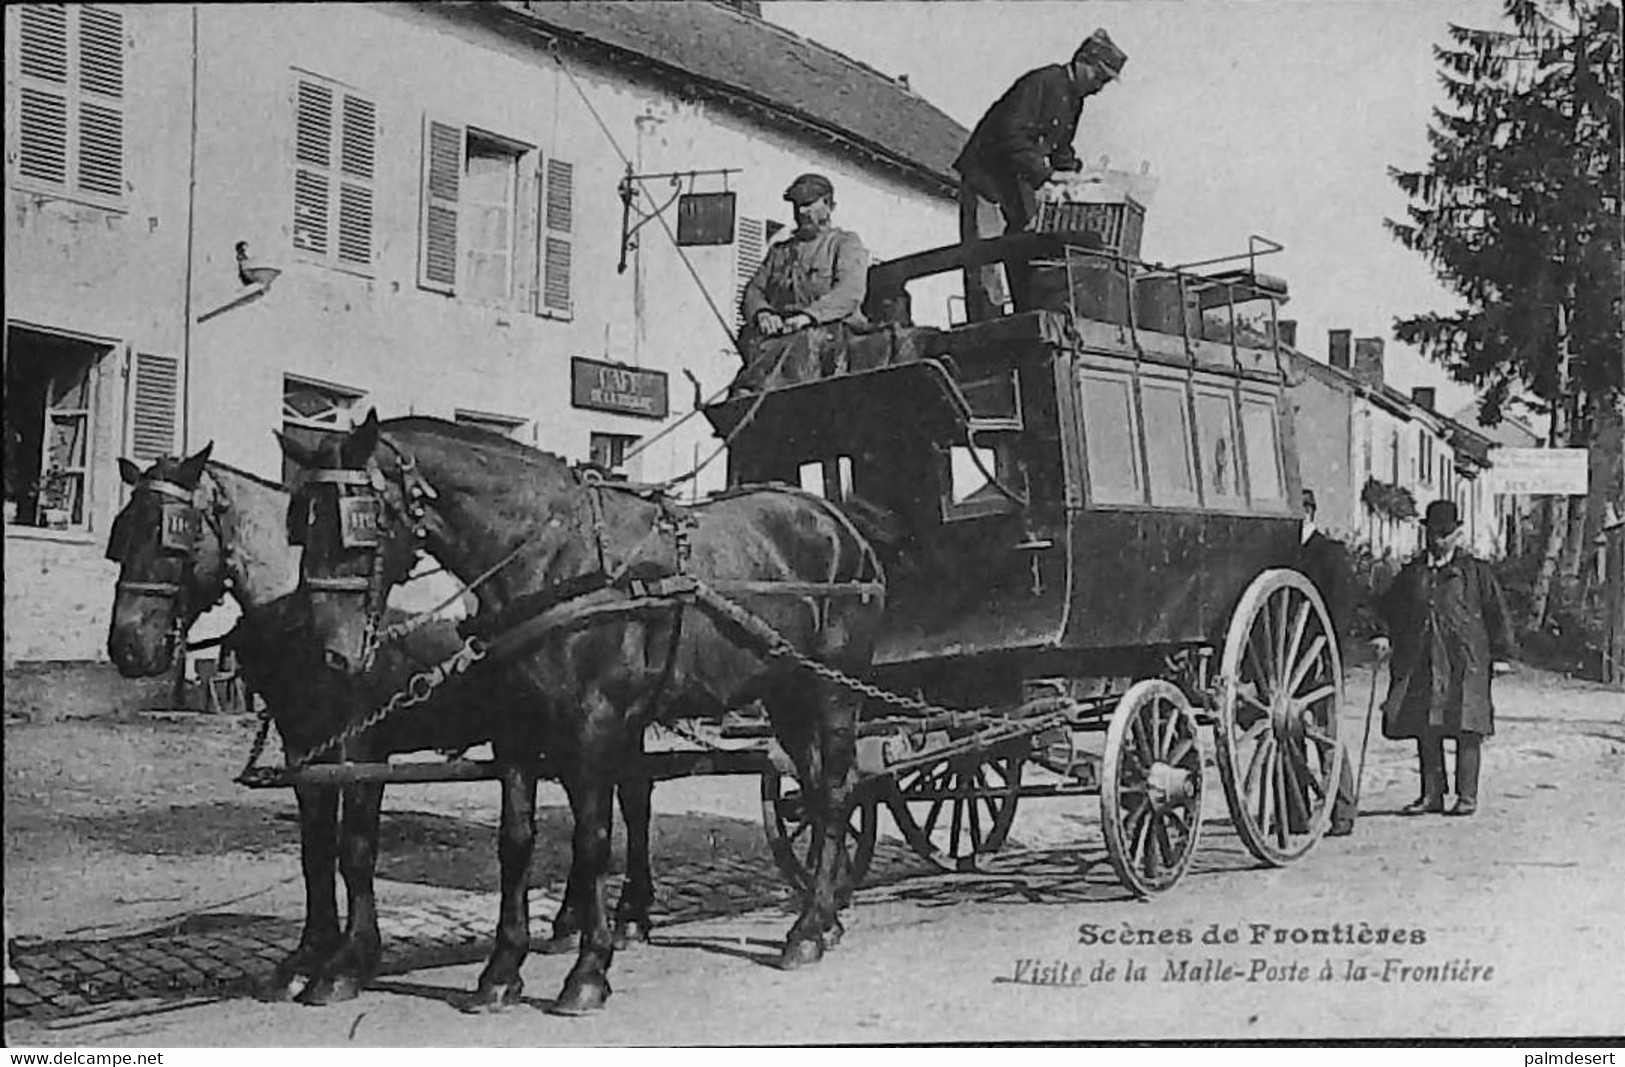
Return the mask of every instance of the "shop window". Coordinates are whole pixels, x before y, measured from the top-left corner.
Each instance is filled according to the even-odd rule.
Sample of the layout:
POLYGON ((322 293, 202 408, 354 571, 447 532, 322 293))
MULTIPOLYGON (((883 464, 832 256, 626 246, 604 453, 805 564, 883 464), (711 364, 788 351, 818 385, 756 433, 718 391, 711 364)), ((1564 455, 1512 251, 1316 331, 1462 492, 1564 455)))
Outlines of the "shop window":
POLYGON ((607 471, 620 471, 626 462, 627 453, 636 445, 640 438, 633 435, 594 432, 590 434, 589 447, 589 458, 593 464, 607 471))
POLYGON ((1139 429, 1133 399, 1133 379, 1126 373, 1087 368, 1079 371, 1089 499, 1093 503, 1138 503, 1144 500, 1144 481, 1139 452, 1139 429))
POLYGON ((82 529, 88 526, 88 497, 94 424, 96 367, 109 347, 40 331, 8 326, 5 374, 5 473, 4 516, 6 524, 53 529, 82 529))
POLYGON ((1147 454, 1146 466, 1152 504, 1178 506, 1194 506, 1198 500, 1192 457, 1192 436, 1186 390, 1182 381, 1142 379, 1141 394, 1147 454))
MULTIPOLYGON (((284 377, 282 430, 285 435, 307 446, 314 447, 325 441, 343 436, 352 428, 358 405, 366 394, 346 387, 289 375, 284 377)), ((282 471, 283 484, 291 484, 298 467, 284 455, 282 471)))

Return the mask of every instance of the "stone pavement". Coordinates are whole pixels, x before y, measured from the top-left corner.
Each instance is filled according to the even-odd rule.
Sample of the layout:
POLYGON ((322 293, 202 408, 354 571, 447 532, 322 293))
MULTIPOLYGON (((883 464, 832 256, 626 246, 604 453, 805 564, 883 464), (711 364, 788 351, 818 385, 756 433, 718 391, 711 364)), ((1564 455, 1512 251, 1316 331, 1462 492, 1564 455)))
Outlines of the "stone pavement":
MULTIPOLYGON (((11 961, 22 984, 5 988, 5 1020, 47 1021, 72 1016, 118 1002, 203 995, 243 996, 296 946, 300 933, 300 917, 204 913, 153 929, 101 940, 15 941, 11 961)), ((383 941, 382 975, 403 974, 422 968, 483 960, 490 951, 497 906, 496 893, 443 890, 431 902, 392 908, 381 902, 379 920, 383 941)), ((661 863, 656 859, 657 899, 653 914, 656 928, 789 904, 790 890, 770 862, 753 863, 725 859, 703 863, 661 863)), ((880 841, 865 885, 887 884, 934 869, 897 841, 880 841)), ((563 887, 562 883, 531 890, 533 936, 547 936, 563 887)))

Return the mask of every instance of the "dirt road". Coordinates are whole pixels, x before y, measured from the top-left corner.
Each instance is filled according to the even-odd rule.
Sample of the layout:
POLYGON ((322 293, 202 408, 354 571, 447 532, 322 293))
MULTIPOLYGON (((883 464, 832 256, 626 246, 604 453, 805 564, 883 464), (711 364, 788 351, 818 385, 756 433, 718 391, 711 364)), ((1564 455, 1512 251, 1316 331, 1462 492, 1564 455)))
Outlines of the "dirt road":
MULTIPOLYGON (((171 990, 220 1000, 106 999, 88 1011, 29 1012, 8 996, 6 1034, 10 1045, 507 1045, 1600 1035, 1624 1033, 1625 826, 1617 814, 1625 778, 1625 697, 1529 670, 1497 685, 1500 731, 1486 752, 1483 810, 1471 820, 1391 815, 1417 792, 1409 747, 1373 739, 1357 834, 1324 842, 1304 860, 1280 871, 1255 867, 1213 804, 1195 869, 1175 890, 1147 903, 1126 898, 1107 865, 1092 804, 1075 800, 1024 804, 1014 829, 1021 847, 980 875, 939 875, 891 855, 847 915, 847 940, 818 967, 788 974, 771 966, 790 917, 768 867, 750 780, 687 780, 658 790, 655 853, 669 922, 650 945, 616 957, 611 1005, 596 1018, 571 1021, 544 1014, 570 960, 532 956, 525 969, 529 1003, 498 1016, 465 1015, 460 1005, 480 966, 481 944, 449 957, 414 957, 403 941, 386 944, 385 974, 358 1000, 324 1009, 261 1003, 231 989, 171 990)), ((227 782, 245 742, 239 721, 196 719, 6 727, 6 909, 26 975, 31 961, 108 945, 136 953, 152 927, 195 931, 252 920, 292 930, 300 911, 289 797, 245 793, 227 782)), ((395 789, 387 803, 380 901, 404 914, 468 914, 487 933, 495 912, 492 785, 395 789)), ((1355 671, 1344 727, 1359 734, 1367 674, 1355 671)), ((542 810, 543 831, 559 842, 568 816, 551 793, 542 810)), ((556 880, 563 850, 543 850, 537 881, 556 880)))

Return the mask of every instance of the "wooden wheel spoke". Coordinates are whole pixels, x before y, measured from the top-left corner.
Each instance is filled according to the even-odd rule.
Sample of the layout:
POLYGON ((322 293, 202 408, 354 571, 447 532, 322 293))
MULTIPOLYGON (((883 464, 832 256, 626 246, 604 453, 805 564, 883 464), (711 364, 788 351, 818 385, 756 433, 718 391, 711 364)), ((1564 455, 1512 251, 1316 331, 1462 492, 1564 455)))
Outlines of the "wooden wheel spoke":
POLYGON ((1154 845, 1154 851, 1160 855, 1160 867, 1165 868, 1173 866, 1175 861, 1175 852, 1169 837, 1165 820, 1159 815, 1154 814, 1151 821, 1153 829, 1152 838, 1154 845))
POLYGON ((1161 732, 1157 747, 1157 753, 1160 758, 1167 762, 1167 755, 1176 738, 1181 718, 1176 707, 1169 703, 1168 708, 1168 714, 1167 721, 1161 732))
POLYGON ((1174 766, 1184 766, 1186 759, 1197 751, 1197 745, 1194 737, 1182 737, 1167 755, 1166 762, 1174 766))
POLYGON ((1321 780, 1315 768, 1310 764, 1307 753, 1294 747, 1292 751, 1298 776, 1301 782, 1307 785, 1317 798, 1324 800, 1327 794, 1327 787, 1321 780))
MULTIPOLYGON (((1300 605, 1293 623, 1292 632, 1282 663, 1286 666, 1299 663, 1299 653, 1302 647, 1302 640, 1313 612, 1313 605, 1306 597, 1300 605)), ((1301 674, 1294 673, 1292 683, 1289 687, 1289 691, 1295 691, 1297 685, 1301 680, 1301 674)), ((1313 662, 1314 652, 1305 661, 1313 662)))
POLYGON ((1312 669, 1321 662, 1320 658, 1327 645, 1327 637, 1323 634, 1318 634, 1313 640, 1306 655, 1300 660, 1296 659, 1288 661, 1296 664, 1291 676, 1290 685, 1286 691, 1294 696, 1312 669))
POLYGON ((1273 639, 1272 680, 1278 687, 1285 681, 1288 664, 1287 655, 1288 633, 1287 617, 1289 612, 1289 590, 1281 590, 1270 598, 1271 634, 1273 639))
POLYGON ((1287 787, 1284 755, 1281 751, 1278 744, 1271 764, 1271 777, 1276 798, 1275 826, 1277 843, 1284 850, 1290 842, 1290 803, 1287 787))
POLYGON ((1336 695, 1337 689, 1335 685, 1326 685, 1294 699, 1294 708, 1301 712, 1306 711, 1321 701, 1336 695))

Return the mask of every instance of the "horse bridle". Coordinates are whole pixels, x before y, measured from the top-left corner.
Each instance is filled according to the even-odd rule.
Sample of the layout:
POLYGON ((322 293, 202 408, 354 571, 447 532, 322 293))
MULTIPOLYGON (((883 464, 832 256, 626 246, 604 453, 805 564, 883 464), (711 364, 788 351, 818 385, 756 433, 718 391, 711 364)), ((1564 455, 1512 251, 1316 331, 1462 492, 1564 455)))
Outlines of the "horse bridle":
MULTIPOLYGON (((160 497, 159 544, 161 553, 180 555, 184 578, 190 579, 196 562, 196 551, 206 522, 225 553, 225 539, 219 526, 211 521, 211 510, 199 505, 197 498, 200 490, 190 490, 180 484, 159 478, 140 481, 133 492, 150 492, 160 497)), ((118 592, 166 599, 171 602, 172 619, 170 641, 172 648, 179 643, 186 629, 187 583, 151 580, 139 581, 120 577, 114 586, 118 592)), ((108 558, 122 564, 126 548, 116 526, 108 548, 108 558)))
MULTIPOLYGON (((320 576, 308 573, 309 552, 301 560, 301 579, 306 589, 316 592, 359 595, 365 598, 366 623, 363 638, 361 671, 369 670, 378 648, 388 593, 382 537, 385 502, 383 495, 387 476, 371 458, 365 470, 322 468, 305 475, 305 486, 333 485, 337 494, 340 546, 349 550, 361 550, 368 554, 368 575, 320 576)), ((416 469, 414 461, 386 438, 383 442, 397 454, 415 553, 422 545, 427 533, 422 525, 426 510, 423 501, 438 495, 416 469)), ((314 521, 314 510, 305 503, 303 510, 306 531, 314 521)), ((304 530, 298 531, 295 543, 305 544, 304 530)), ((290 527, 291 539, 297 532, 290 527)))

